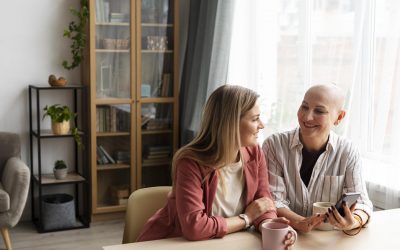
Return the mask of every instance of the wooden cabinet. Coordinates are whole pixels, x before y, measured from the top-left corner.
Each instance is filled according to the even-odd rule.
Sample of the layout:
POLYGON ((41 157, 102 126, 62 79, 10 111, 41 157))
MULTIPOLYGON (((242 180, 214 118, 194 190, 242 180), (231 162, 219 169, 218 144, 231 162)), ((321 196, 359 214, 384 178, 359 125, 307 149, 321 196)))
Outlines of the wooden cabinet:
POLYGON ((29 95, 30 155, 31 185, 31 212, 32 220, 40 233, 54 231, 89 227, 90 220, 89 199, 89 169, 87 155, 83 149, 79 149, 77 144, 74 140, 71 132, 61 135, 56 135, 49 129, 42 129, 41 122, 43 115, 43 108, 47 105, 51 105, 58 103, 69 106, 73 112, 77 114, 74 123, 78 127, 83 146, 87 146, 87 123, 84 114, 87 113, 87 90, 86 86, 78 85, 68 85, 64 87, 51 87, 47 85, 29 85, 29 95), (56 205, 65 201, 56 197, 73 197, 73 201, 70 201, 72 211, 68 212, 69 217, 57 218, 58 212, 56 215, 49 210, 48 199, 52 194, 54 203, 50 205, 52 209, 57 209, 56 205), (55 160, 63 160, 68 163, 68 173, 65 179, 55 179, 54 174, 52 172, 55 160), (54 225, 53 221, 62 221, 54 225), (62 102, 70 102, 70 106, 62 102), (48 151, 44 150, 51 148, 54 150, 48 151))
POLYGON ((90 44, 89 54, 90 110, 90 123, 92 195, 92 216, 125 211, 127 196, 136 189, 144 187, 171 184, 170 171, 173 153, 177 150, 178 136, 178 56, 177 52, 178 20, 178 0, 90 0, 90 44))

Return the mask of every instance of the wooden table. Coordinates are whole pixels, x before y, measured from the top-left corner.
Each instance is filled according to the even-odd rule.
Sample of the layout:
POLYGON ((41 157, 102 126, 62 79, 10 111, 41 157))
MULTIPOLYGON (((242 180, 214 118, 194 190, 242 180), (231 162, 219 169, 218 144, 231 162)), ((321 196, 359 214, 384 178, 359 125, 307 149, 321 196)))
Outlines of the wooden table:
MULTIPOLYGON (((336 230, 330 231, 321 231, 315 230, 306 234, 299 233, 298 241, 292 249, 299 250, 321 249, 332 250, 351 250, 355 249, 370 250, 393 249, 400 249, 400 209, 393 209, 376 212, 373 215, 370 223, 357 236, 348 236, 341 232, 336 230)), ((221 239, 216 239, 201 241, 188 241, 183 238, 172 238, 160 240, 109 246, 103 247, 104 250, 135 250, 142 249, 163 250, 165 249, 184 250, 219 250, 228 249, 232 250, 261 249, 261 234, 254 232, 240 232, 227 235, 221 239)))

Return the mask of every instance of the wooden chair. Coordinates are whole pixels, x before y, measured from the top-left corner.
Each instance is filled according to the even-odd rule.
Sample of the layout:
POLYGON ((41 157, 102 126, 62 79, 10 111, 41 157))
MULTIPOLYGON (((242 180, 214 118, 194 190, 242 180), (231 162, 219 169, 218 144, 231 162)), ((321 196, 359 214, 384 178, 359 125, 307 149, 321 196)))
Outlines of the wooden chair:
POLYGON ((172 187, 168 186, 160 186, 156 187, 152 187, 140 189, 137 190, 132 193, 129 198, 126 212, 125 225, 122 244, 135 242, 143 226, 147 221, 155 212, 166 204, 167 198, 168 193, 171 191, 172 187))

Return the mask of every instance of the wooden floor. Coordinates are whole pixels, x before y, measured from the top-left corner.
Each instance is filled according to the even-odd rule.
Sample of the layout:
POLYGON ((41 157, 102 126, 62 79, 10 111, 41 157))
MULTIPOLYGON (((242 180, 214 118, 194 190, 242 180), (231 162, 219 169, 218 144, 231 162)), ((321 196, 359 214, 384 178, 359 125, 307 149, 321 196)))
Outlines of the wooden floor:
MULTIPOLYGON (((99 222, 91 223, 91 228, 83 229, 71 230, 39 234, 31 222, 21 222, 14 228, 10 229, 10 236, 14 250, 84 250, 101 250, 103 246, 110 245, 121 244, 122 240, 123 230, 124 225, 123 220, 112 220, 114 221, 99 222)), ((3 240, 1 240, 0 247, 1 250, 6 249, 3 240)))

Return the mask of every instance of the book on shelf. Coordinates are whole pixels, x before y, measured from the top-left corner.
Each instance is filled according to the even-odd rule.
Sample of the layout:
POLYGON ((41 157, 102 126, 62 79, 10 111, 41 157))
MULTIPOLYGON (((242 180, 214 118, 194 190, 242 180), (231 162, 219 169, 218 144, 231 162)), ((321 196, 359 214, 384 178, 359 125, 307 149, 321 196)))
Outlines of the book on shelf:
POLYGON ((171 83, 170 85, 171 78, 171 74, 169 73, 164 73, 162 77, 162 82, 161 86, 160 95, 162 97, 166 97, 170 95, 169 90, 171 83))
POLYGON ((146 124, 153 118, 150 116, 145 115, 141 116, 141 125, 142 127, 146 126, 146 124))
POLYGON ((117 131, 125 132, 130 130, 130 110, 126 111, 126 108, 122 107, 124 105, 111 105, 113 106, 105 105, 99 105, 96 109, 96 131, 99 132, 119 132, 117 131))
POLYGON ((104 148, 104 147, 100 145, 98 146, 101 151, 106 157, 109 163, 114 164, 115 164, 115 160, 111 156, 104 148))
POLYGON ((121 164, 125 164, 130 162, 130 152, 126 151, 116 151, 114 156, 115 156, 116 163, 121 164))
POLYGON ((169 150, 155 151, 148 151, 147 150, 146 155, 164 155, 162 154, 166 155, 165 154, 169 155, 171 151, 168 149, 169 150))
POLYGON ((144 148, 146 152, 163 152, 167 151, 169 152, 171 151, 171 147, 167 145, 168 146, 145 146, 144 148))
POLYGON ((96 151, 97 155, 96 157, 98 165, 99 164, 115 164, 116 162, 112 156, 105 150, 103 146, 99 145, 96 147, 96 151))
POLYGON ((143 164, 150 165, 169 165, 171 163, 171 159, 169 158, 152 159, 148 159, 144 158, 142 160, 143 164))
POLYGON ((168 129, 170 126, 170 121, 167 119, 152 119, 148 121, 146 127, 144 127, 148 130, 155 130, 168 129))
POLYGON ((98 145, 96 148, 96 158, 97 164, 101 164, 100 165, 104 164, 108 164, 109 162, 107 158, 104 154, 100 149, 98 145))
POLYGON ((110 22, 116 23, 129 22, 129 14, 124 13, 112 12, 110 14, 110 22))
POLYGON ((166 158, 170 158, 171 153, 171 149, 170 146, 145 146, 144 151, 144 159, 157 159, 166 158))
POLYGON ((167 158, 171 155, 168 153, 164 154, 166 153, 162 154, 154 154, 145 156, 144 160, 145 159, 158 159, 163 158, 167 158))

